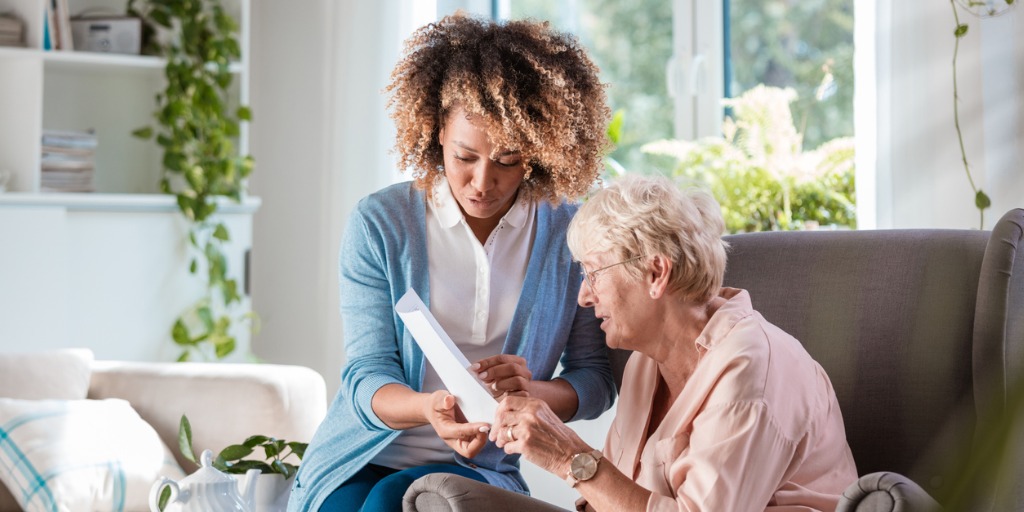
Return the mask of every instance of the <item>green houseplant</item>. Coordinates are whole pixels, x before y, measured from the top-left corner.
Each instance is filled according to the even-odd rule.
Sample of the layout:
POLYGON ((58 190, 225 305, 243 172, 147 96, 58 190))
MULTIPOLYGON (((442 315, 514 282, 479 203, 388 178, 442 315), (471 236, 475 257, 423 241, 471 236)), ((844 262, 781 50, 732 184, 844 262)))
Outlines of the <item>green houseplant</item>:
MULTIPOLYGON (((307 443, 288 441, 264 435, 252 435, 241 443, 225 447, 212 459, 212 467, 227 474, 244 475, 249 469, 258 469, 262 476, 279 476, 281 481, 273 483, 279 496, 272 496, 268 498, 280 504, 286 498, 290 488, 290 480, 295 476, 299 464, 288 461, 293 457, 300 462, 307 447, 307 443)), ((186 415, 182 415, 179 425, 178 442, 180 452, 189 461, 199 464, 193 449, 191 424, 186 415)), ((159 499, 159 506, 162 511, 169 500, 171 492, 169 488, 164 488, 159 499)))
POLYGON ((730 232, 803 229, 822 224, 851 228, 856 226, 854 197, 854 153, 852 137, 833 138, 812 151, 803 151, 801 135, 794 126, 790 105, 797 97, 793 90, 759 85, 738 97, 724 101, 732 110, 732 115, 724 121, 722 137, 709 137, 695 141, 667 140, 646 144, 643 149, 647 154, 671 158, 672 164, 668 175, 708 188, 721 205, 727 228, 730 232))
MULTIPOLYGON (((262 474, 279 474, 288 479, 295 475, 299 465, 286 461, 293 455, 301 461, 308 443, 282 440, 262 435, 252 435, 239 444, 227 446, 218 453, 212 463, 214 468, 229 474, 244 474, 250 469, 259 469, 262 474), (260 450, 265 457, 253 459, 248 458, 260 450)), ((192 446, 192 427, 186 415, 182 415, 179 425, 179 449, 185 458, 194 463, 199 463, 192 446)))
POLYGON ((253 165, 251 156, 238 154, 235 148, 240 122, 252 119, 246 106, 231 107, 232 64, 241 57, 237 25, 218 0, 129 0, 128 11, 144 20, 149 38, 146 49, 166 57, 166 88, 156 95, 155 129, 146 126, 133 132, 138 138, 154 138, 163 150, 161 190, 176 197, 178 207, 189 223, 190 273, 204 277, 206 294, 178 317, 171 330, 171 338, 182 350, 179 361, 188 360, 196 356, 206 359, 221 359, 232 353, 237 345, 231 326, 237 321, 256 321, 251 311, 242 311, 238 282, 229 276, 224 246, 231 238, 227 226, 214 220, 220 197, 240 202, 253 165))

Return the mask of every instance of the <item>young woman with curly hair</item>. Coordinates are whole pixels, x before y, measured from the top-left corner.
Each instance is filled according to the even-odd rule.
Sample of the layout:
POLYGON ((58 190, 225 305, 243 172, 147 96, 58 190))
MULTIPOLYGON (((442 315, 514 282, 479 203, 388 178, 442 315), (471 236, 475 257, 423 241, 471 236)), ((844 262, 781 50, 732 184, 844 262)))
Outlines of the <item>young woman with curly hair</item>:
POLYGON ((447 472, 527 493, 516 456, 507 455, 488 440, 489 423, 468 423, 393 309, 409 288, 416 290, 498 400, 511 393, 543 399, 563 420, 596 418, 612 404, 615 390, 602 334, 592 312, 576 305, 581 269, 571 258, 564 236, 576 209, 575 200, 594 185, 602 164, 609 112, 596 68, 574 38, 535 21, 494 22, 457 13, 420 29, 409 39, 387 89, 389 111, 397 126, 396 150, 401 168, 411 170, 415 181, 390 186, 363 199, 352 214, 343 237, 340 259, 340 292, 347 361, 342 373, 342 386, 306 452, 289 501, 289 511, 400 510, 403 493, 413 480, 430 472, 447 472))

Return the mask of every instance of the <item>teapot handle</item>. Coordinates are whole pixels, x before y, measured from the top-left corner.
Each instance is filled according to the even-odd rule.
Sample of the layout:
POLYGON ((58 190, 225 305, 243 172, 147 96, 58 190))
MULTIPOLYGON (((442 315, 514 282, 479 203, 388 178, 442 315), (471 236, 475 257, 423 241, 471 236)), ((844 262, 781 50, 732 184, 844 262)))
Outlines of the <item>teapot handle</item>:
POLYGON ((171 492, 168 504, 177 500, 180 490, 177 482, 166 477, 161 477, 160 480, 155 483, 151 489, 149 500, 150 512, 161 512, 159 506, 159 500, 163 487, 168 486, 171 492))

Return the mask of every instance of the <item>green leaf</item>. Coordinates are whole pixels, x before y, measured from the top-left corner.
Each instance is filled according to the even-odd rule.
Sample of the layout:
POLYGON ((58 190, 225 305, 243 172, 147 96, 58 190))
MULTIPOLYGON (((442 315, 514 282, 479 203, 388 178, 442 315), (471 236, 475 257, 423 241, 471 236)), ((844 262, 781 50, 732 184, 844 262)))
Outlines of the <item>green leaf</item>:
POLYGON ((979 189, 976 194, 975 201, 976 207, 980 210, 988 209, 991 205, 991 200, 983 191, 979 189))
POLYGON ((251 448, 254 448, 270 440, 270 438, 266 436, 260 435, 253 435, 246 439, 243 444, 251 448))
POLYGON ((265 458, 270 459, 275 457, 282 451, 283 441, 272 440, 273 441, 264 445, 264 449, 266 456, 265 458))
POLYGON ((161 492, 158 502, 158 509, 161 511, 165 510, 167 504, 170 498, 171 494, 171 488, 168 486, 164 486, 161 492))
POLYGON ((243 106, 237 109, 236 116, 241 120, 248 121, 252 120, 251 108, 243 106))
POLYGON ((188 460, 198 464, 192 446, 192 432, 190 422, 184 413, 180 418, 178 438, 179 449, 182 455, 188 460))
POLYGON ((181 353, 177 359, 176 362, 185 362, 189 361, 190 357, 190 352, 186 350, 181 353))
POLYGON ((171 27, 171 23, 169 15, 164 11, 159 9, 155 9, 149 13, 149 17, 150 21, 154 22, 162 27, 170 29, 171 27))
POLYGON ((308 443, 294 442, 288 442, 287 444, 294 454, 301 460, 308 445, 308 443))
POLYGON ((208 331, 214 328, 213 312, 211 308, 207 306, 204 306, 197 309, 196 313, 200 320, 208 331))
POLYGON ((253 448, 243 445, 239 445, 230 445, 224 448, 217 456, 227 461, 233 461, 242 459, 253 452, 253 448))
POLYGON ((241 301, 241 297, 238 292, 237 281, 233 279, 225 279, 222 284, 222 289, 224 296, 225 303, 230 304, 241 301))
POLYGON ((240 460, 229 466, 226 472, 233 474, 244 474, 250 469, 257 469, 262 473, 267 474, 276 472, 271 467, 271 466, 264 462, 251 460, 240 460))
POLYGON ((194 258, 192 258, 189 266, 189 270, 190 274, 195 274, 197 271, 197 260, 194 258))
POLYGON ((291 471, 282 461, 278 460, 274 460, 271 464, 271 466, 274 470, 274 472, 282 474, 286 478, 290 477, 290 473, 291 471))
POLYGON ((178 318, 175 322, 172 328, 171 335, 174 342, 181 346, 188 346, 193 344, 187 328, 182 320, 178 318))
POLYGON ((132 136, 142 139, 150 139, 153 134, 153 128, 146 126, 148 127, 143 127, 135 130, 131 132, 132 136))
POLYGON ((290 463, 279 461, 279 465, 284 468, 285 472, 278 470, 284 475, 286 479, 291 477, 295 475, 299 467, 290 463))
POLYGON ((221 342, 215 343, 215 352, 218 359, 222 359, 233 353, 236 347, 236 341, 234 337, 224 337, 221 342))
POLYGON ((225 225, 219 222, 214 230, 213 237, 219 240, 226 242, 230 240, 229 233, 225 225))
POLYGON ((955 37, 960 38, 966 35, 968 31, 968 25, 966 24, 959 24, 955 30, 955 37))

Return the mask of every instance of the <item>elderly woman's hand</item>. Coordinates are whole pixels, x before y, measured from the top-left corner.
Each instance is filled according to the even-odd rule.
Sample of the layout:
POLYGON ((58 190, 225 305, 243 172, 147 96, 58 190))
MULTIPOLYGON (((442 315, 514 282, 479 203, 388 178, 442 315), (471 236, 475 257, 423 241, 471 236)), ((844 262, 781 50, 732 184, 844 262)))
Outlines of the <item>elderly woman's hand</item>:
POLYGON ((443 390, 438 390, 431 394, 423 413, 440 438, 450 447, 464 457, 471 458, 477 455, 486 444, 489 427, 486 423, 468 423, 465 417, 456 404, 456 397, 443 390))
POLYGON ((520 453, 529 461, 560 477, 564 478, 567 473, 572 456, 578 453, 588 452, 592 450, 574 431, 564 424, 543 400, 527 397, 509 396, 499 404, 489 438, 507 453, 520 453))
POLYGON ((526 360, 519 356, 507 354, 501 354, 482 359, 470 367, 486 385, 496 399, 506 395, 528 396, 529 385, 532 380, 532 373, 527 366, 526 360))

